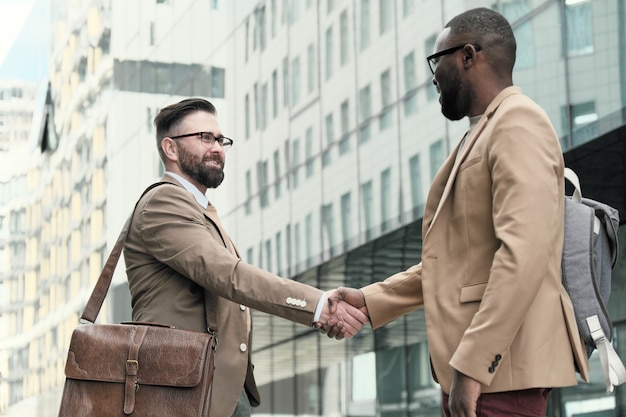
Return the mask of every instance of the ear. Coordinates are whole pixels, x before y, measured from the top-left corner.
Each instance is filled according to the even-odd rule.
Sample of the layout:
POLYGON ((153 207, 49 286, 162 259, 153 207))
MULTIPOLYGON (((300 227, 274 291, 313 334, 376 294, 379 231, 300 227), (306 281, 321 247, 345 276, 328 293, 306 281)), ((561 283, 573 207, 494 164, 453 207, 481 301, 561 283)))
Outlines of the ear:
POLYGON ((467 69, 473 65, 474 65, 476 57, 477 52, 473 44, 468 44, 464 46, 463 53, 462 52, 463 62, 464 68, 467 69))
POLYGON ((173 161, 177 161, 179 156, 179 152, 177 143, 172 139, 166 136, 161 142, 161 147, 164 153, 165 157, 169 160, 173 161))

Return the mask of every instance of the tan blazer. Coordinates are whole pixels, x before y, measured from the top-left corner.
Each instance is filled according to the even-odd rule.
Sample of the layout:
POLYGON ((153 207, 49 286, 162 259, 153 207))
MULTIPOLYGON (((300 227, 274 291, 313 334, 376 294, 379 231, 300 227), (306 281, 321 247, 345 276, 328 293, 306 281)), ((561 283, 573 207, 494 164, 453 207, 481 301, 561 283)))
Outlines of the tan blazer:
POLYGON ((558 387, 576 385, 575 360, 584 379, 588 380, 588 362, 576 325, 571 302, 562 285, 560 265, 563 236, 564 193, 563 162, 559 141, 545 112, 514 86, 501 91, 489 106, 460 151, 457 145, 434 179, 426 203, 422 229, 423 243, 421 263, 378 283, 363 288, 373 327, 377 328, 410 311, 424 307, 430 353, 434 374, 444 392, 449 393, 454 369, 480 381, 484 392, 497 392, 539 387, 558 387))
POLYGON ((211 411, 211 417, 231 417, 244 385, 252 404, 258 405, 260 398, 252 373, 251 350, 252 337, 250 308, 286 318, 292 321, 310 326, 322 291, 295 281, 282 278, 241 261, 227 234, 222 228, 213 206, 205 211, 188 191, 167 174, 161 180, 169 183, 150 190, 139 203, 132 221, 124 252, 132 304, 133 320, 165 323, 184 329, 205 332, 207 328, 204 305, 204 288, 217 295, 218 343, 211 411))

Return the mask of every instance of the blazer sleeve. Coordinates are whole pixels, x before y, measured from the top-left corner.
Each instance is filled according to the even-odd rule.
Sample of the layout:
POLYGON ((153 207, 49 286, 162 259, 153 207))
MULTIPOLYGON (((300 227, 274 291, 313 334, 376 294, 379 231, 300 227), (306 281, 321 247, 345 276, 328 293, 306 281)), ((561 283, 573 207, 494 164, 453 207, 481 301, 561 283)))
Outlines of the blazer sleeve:
POLYGON ((373 329, 379 328, 397 318, 422 307, 423 306, 422 283, 421 274, 422 266, 420 262, 406 270, 393 275, 383 281, 372 284, 362 288, 371 324, 373 329))
POLYGON ((141 212, 134 218, 140 222, 138 226, 145 251, 150 254, 159 262, 164 264, 218 296, 263 312, 275 315, 306 325, 312 324, 316 306, 323 292, 317 288, 292 280, 283 278, 254 266, 245 263, 225 247, 215 226, 205 219, 204 213, 190 193, 178 186, 163 186, 155 189, 145 197, 138 208, 141 212), (294 299, 306 301, 293 303, 294 299))

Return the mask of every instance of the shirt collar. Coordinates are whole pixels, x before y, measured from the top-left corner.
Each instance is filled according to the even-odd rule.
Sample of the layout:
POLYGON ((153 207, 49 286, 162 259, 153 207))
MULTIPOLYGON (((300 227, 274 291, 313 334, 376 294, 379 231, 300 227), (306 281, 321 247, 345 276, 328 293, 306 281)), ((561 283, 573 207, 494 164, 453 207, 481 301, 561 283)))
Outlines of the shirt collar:
POLYGON ((183 187, 192 194, 200 206, 204 208, 208 206, 209 202, 207 197, 195 186, 190 182, 179 175, 169 171, 166 171, 165 173, 180 182, 183 187))

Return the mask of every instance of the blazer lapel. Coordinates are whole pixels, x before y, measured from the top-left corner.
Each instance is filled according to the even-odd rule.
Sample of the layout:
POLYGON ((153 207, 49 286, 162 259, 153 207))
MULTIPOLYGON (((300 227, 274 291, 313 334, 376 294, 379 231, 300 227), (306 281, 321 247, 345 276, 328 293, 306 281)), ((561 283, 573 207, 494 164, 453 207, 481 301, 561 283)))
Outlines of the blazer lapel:
POLYGON ((232 241, 222 226, 217 213, 215 207, 209 204, 204 212, 206 217, 213 223, 220 234, 225 247, 235 254, 240 258, 239 254, 234 245, 232 241))
POLYGON ((465 140, 463 147, 459 153, 459 148, 463 140, 456 146, 446 162, 442 167, 431 187, 435 187, 438 179, 440 186, 446 180, 439 174, 443 174, 449 170, 449 174, 440 198, 431 220, 429 222, 426 230, 423 234, 425 237, 431 229, 451 191, 455 181, 459 168, 469 153, 474 144, 497 109, 504 100, 511 95, 520 93, 522 91, 517 87, 508 87, 501 91, 488 106, 483 116, 471 133, 465 140))

